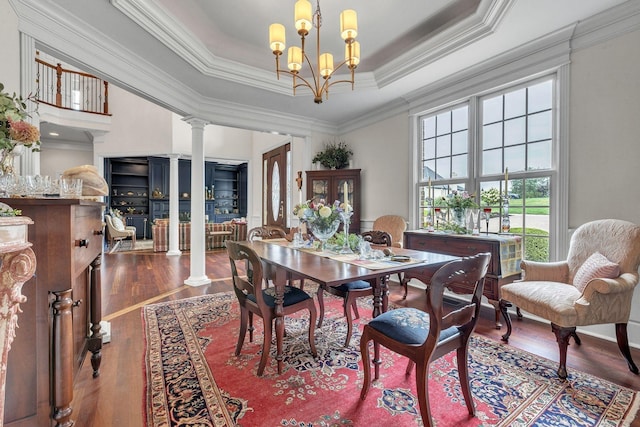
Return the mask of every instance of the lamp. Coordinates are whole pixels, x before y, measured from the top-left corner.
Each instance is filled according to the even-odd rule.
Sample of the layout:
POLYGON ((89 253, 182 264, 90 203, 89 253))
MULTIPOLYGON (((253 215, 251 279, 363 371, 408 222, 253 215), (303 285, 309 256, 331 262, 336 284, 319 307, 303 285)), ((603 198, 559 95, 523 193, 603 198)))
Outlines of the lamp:
POLYGON ((285 35, 285 28, 282 24, 274 23, 269 26, 269 45, 275 56, 277 77, 279 79, 281 73, 287 73, 293 77, 293 93, 296 94, 296 88, 306 85, 313 93, 315 103, 322 104, 323 98, 328 99, 329 87, 337 83, 350 83, 354 88, 354 71, 360 61, 360 43, 354 40, 357 36, 357 15, 354 10, 346 9, 340 15, 340 33, 345 43, 345 59, 335 67, 333 55, 329 53, 320 53, 320 28, 322 24, 322 17, 318 0, 315 12, 312 13, 312 4, 307 0, 298 0, 294 7, 294 20, 296 29, 301 38, 301 47, 295 46, 289 47, 287 61, 288 69, 281 69, 279 59, 286 46, 285 35), (316 67, 314 67, 305 51, 305 39, 313 25, 316 29, 317 42, 316 47, 316 67), (345 65, 350 69, 350 80, 329 81, 335 72, 345 65), (300 72, 305 61, 308 65, 312 76, 306 78, 301 76, 300 72))

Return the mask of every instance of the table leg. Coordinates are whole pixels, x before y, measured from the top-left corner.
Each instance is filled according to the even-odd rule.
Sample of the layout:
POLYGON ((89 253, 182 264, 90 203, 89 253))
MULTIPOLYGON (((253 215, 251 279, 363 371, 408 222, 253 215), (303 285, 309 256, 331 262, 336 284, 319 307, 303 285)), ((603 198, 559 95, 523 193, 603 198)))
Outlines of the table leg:
POLYGON ((276 357, 278 374, 282 374, 283 360, 283 353, 284 321, 284 311, 283 307, 284 293, 287 277, 287 271, 281 268, 277 268, 273 280, 275 287, 275 315, 276 343, 276 350, 277 348, 276 357))
POLYGON ((376 317, 387 310, 388 302, 388 290, 387 283, 384 276, 382 277, 377 277, 369 281, 373 289, 373 312, 372 317, 376 317))

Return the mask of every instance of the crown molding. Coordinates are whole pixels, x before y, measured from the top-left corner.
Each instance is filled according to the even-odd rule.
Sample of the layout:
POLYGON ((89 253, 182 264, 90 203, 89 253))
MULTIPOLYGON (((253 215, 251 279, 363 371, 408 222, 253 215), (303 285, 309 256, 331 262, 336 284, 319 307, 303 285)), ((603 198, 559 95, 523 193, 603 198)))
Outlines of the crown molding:
POLYGON ((443 57, 485 37, 492 34, 510 7, 514 4, 516 0, 484 0, 473 15, 450 28, 432 37, 374 71, 379 87, 384 87, 430 64, 443 57))
POLYGON ((626 2, 588 18, 578 23, 572 43, 572 50, 579 50, 593 46, 636 30, 640 29, 640 0, 630 0, 626 2))
MULTIPOLYGON (((126 16, 135 22, 202 74, 211 77, 284 95, 293 97, 291 85, 286 79, 274 79, 274 71, 268 71, 219 57, 211 53, 195 34, 188 30, 159 4, 148 0, 110 0, 111 4, 126 16)), ((377 87, 372 75, 367 79, 361 81, 359 86, 364 88, 377 87)), ((351 77, 346 74, 337 74, 333 77, 337 80, 347 80, 351 77)), ((332 88, 333 92, 340 93, 349 90, 340 86, 332 88)))
POLYGON ((407 97, 407 101, 411 104, 411 114, 418 114, 424 111, 449 103, 457 102, 461 98, 467 97, 472 93, 476 94, 491 90, 502 85, 512 84, 520 79, 529 78, 533 75, 544 73, 570 62, 570 41, 576 25, 571 25, 543 37, 476 65, 414 92, 407 97))

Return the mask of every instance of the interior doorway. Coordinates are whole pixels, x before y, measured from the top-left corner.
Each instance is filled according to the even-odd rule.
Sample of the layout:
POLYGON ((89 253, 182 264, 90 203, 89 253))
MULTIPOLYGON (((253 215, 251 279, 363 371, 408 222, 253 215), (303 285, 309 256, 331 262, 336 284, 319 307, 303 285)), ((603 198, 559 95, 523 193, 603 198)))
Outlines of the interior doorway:
POLYGON ((263 206, 262 221, 264 225, 273 226, 278 226, 287 229, 287 213, 291 210, 289 204, 289 192, 290 160, 291 144, 288 143, 263 154, 263 206))

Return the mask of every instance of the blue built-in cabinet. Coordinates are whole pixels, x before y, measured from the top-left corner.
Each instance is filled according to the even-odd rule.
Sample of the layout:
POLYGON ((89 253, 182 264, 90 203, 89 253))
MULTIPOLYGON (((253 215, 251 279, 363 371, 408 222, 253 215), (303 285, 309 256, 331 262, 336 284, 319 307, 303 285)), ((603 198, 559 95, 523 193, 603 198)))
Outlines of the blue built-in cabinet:
MULTIPOLYGON (((210 222, 222 222, 236 218, 245 217, 247 212, 247 164, 233 165, 222 164, 217 162, 205 162, 205 185, 203 189, 205 200, 205 214, 210 222)), ((165 218, 169 216, 169 158, 149 157, 149 180, 151 187, 149 205, 151 222, 158 218, 165 218)), ((182 159, 178 161, 179 212, 180 220, 185 221, 190 219, 191 181, 191 161, 182 159)))

